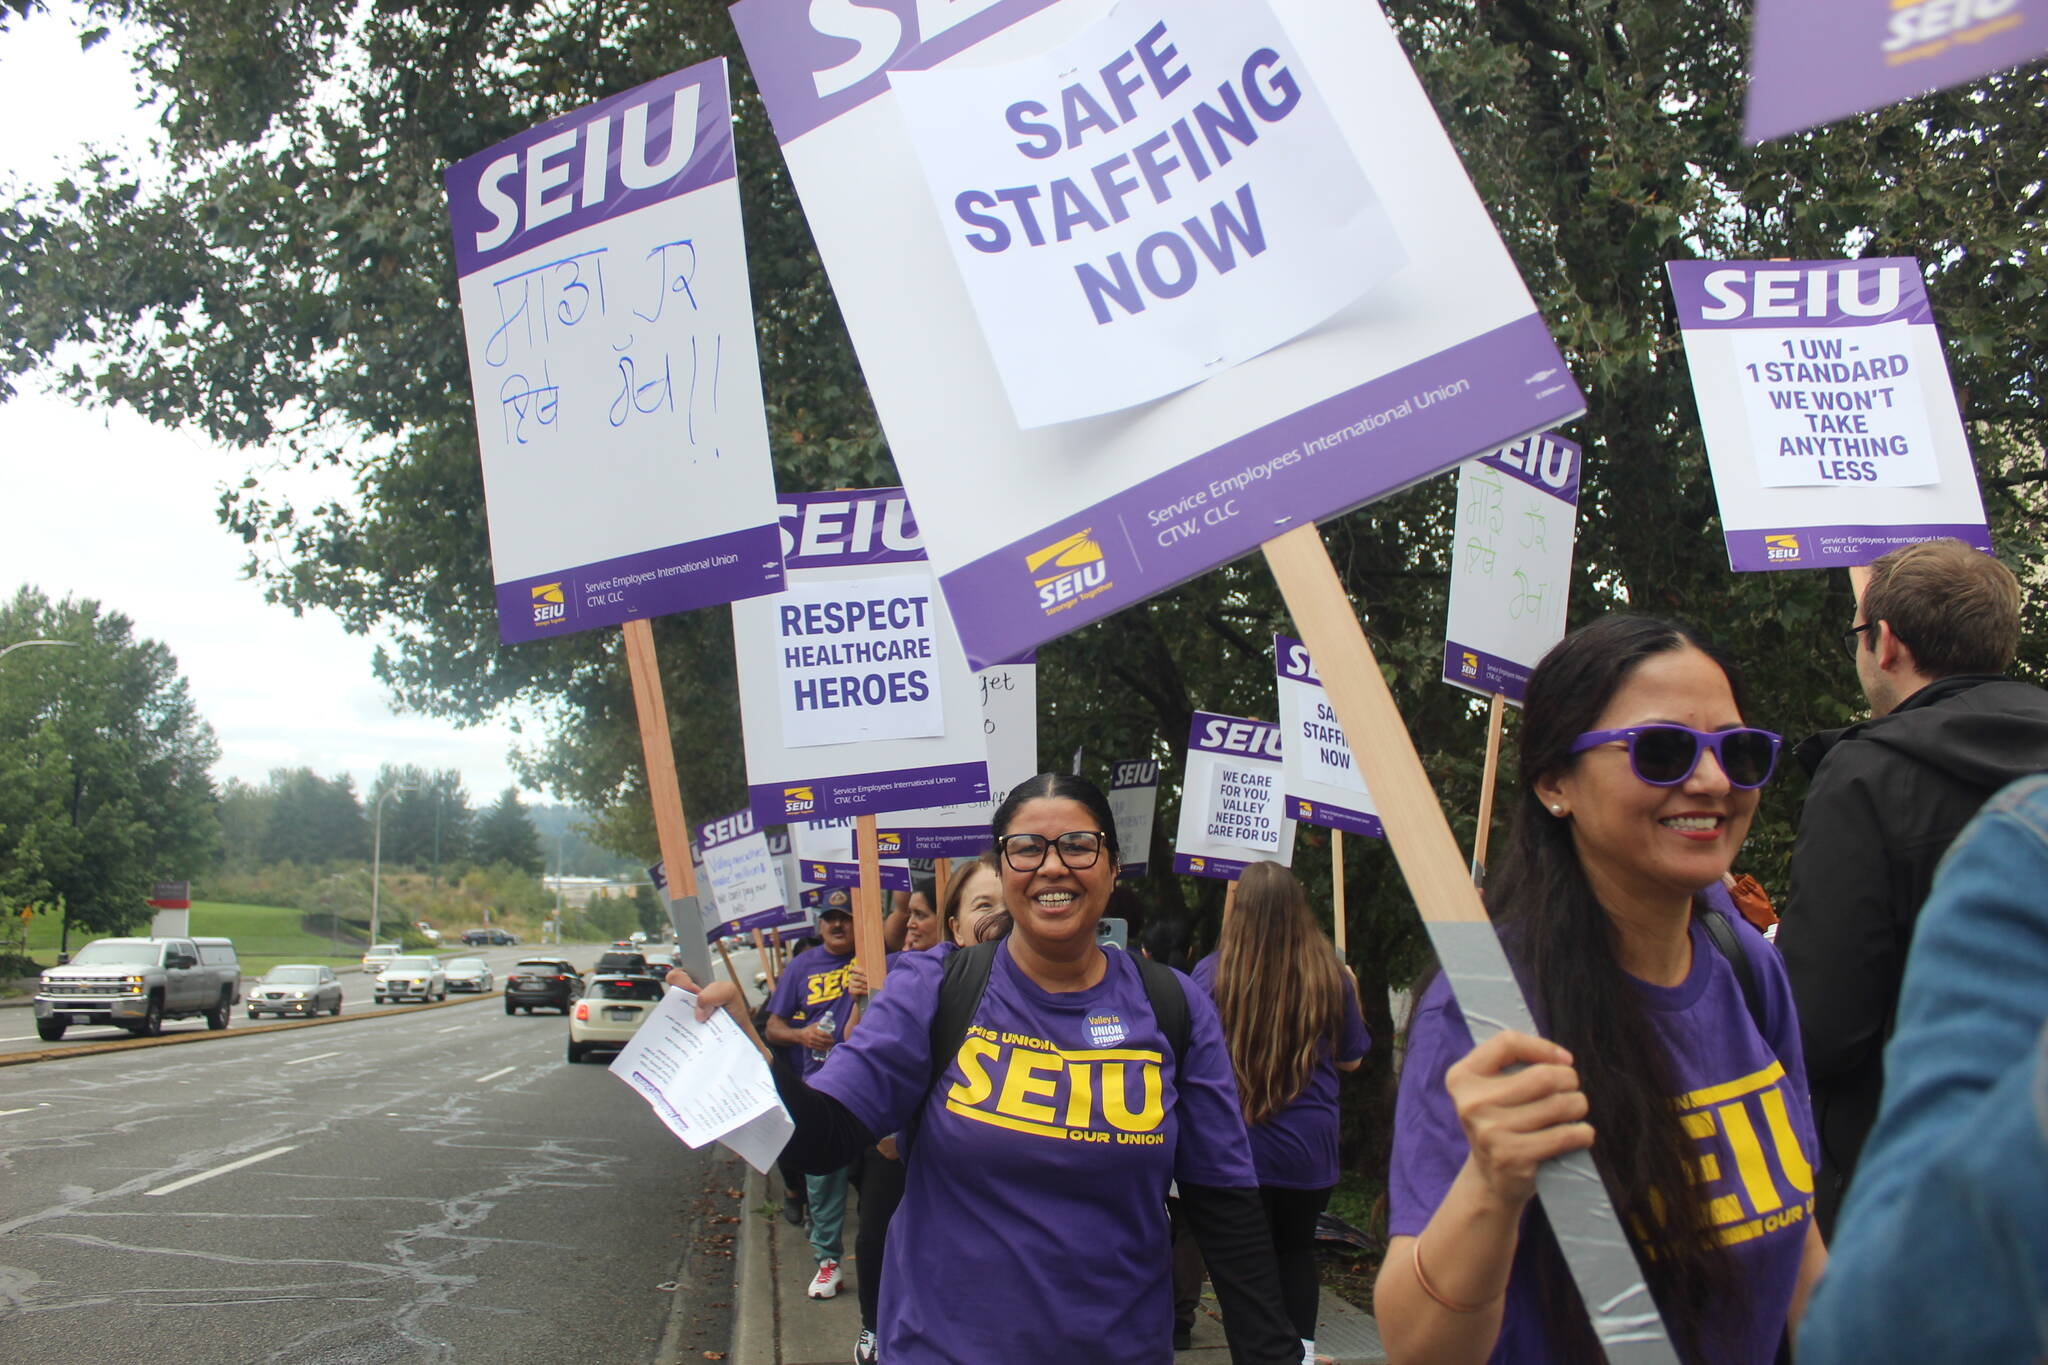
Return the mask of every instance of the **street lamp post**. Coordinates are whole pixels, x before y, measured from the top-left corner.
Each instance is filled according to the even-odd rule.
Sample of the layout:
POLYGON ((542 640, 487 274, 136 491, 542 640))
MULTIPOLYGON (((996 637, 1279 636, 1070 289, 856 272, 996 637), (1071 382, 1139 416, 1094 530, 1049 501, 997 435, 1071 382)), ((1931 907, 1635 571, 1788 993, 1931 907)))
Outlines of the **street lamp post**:
POLYGON ((414 786, 393 785, 381 793, 374 804, 373 835, 373 893, 372 916, 368 946, 374 948, 377 944, 380 926, 381 852, 381 814, 385 801, 396 792, 419 790, 414 786))
POLYGON ((0 649, 0 659, 18 649, 38 645, 43 645, 65 647, 81 647, 78 641, 46 639, 32 639, 17 642, 0 649))

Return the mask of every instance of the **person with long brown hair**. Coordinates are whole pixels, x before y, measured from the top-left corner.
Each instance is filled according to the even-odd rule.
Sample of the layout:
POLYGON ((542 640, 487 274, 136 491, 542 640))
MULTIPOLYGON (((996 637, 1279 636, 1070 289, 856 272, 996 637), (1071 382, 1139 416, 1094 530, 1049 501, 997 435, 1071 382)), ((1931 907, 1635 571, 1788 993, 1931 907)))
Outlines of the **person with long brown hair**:
MULTIPOLYGON (((1525 700, 1513 832, 1490 873, 1485 900, 1543 1037, 1505 1029, 1477 1043, 1441 975, 1420 990, 1408 1030, 1389 1180, 1389 1247, 1374 1290, 1377 1318, 1392 1361, 1456 1365, 1600 1360, 1601 1348, 1534 1191, 1543 1160, 1588 1148, 1680 1358, 1692 1365, 1753 1365, 1789 1356, 1789 1336, 1827 1256, 1813 1219, 1815 1140, 1791 989, 1775 950, 1729 906, 1720 882, 1742 845, 1782 744, 1777 735, 1746 725, 1744 685, 1731 663, 1683 626, 1619 614, 1578 629, 1548 653, 1531 675, 1525 700)), ((1600 1304, 1603 1314, 1636 1313, 1631 1305, 1600 1304)))
POLYGON ((1215 999, 1252 1148, 1262 1203, 1274 1243, 1285 1309, 1303 1343, 1304 1365, 1313 1365, 1320 1278, 1314 1250, 1315 1226, 1338 1179, 1338 1073, 1357 1069, 1370 1046, 1354 984, 1310 909, 1304 888, 1291 871, 1276 862, 1257 862, 1244 869, 1216 951, 1196 964, 1192 977, 1215 999))

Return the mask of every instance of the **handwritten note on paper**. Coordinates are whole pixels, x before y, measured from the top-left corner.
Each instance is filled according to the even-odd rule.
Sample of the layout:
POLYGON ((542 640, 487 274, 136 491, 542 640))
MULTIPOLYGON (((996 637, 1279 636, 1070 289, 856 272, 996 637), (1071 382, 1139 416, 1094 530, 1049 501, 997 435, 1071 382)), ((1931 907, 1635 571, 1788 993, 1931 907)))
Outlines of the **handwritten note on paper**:
POLYGON ((1580 448, 1557 436, 1529 438, 1460 467, 1443 678, 1452 684, 1519 703, 1534 664, 1563 637, 1579 488, 1580 448))
POLYGON ((767 1064, 745 1035, 722 1010, 701 1024, 694 1017, 694 996, 670 986, 663 999, 614 1060, 609 1071, 639 1092, 665 1126, 692 1149, 720 1140, 757 1170, 766 1173, 794 1128, 777 1095, 767 1064))

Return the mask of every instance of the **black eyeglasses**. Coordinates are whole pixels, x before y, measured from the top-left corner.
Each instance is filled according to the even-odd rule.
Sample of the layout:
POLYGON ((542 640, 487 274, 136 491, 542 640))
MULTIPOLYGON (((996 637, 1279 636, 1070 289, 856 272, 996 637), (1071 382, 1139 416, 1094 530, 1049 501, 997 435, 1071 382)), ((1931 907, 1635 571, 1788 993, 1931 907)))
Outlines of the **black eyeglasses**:
POLYGON ((1771 778, 1782 743, 1780 735, 1760 729, 1742 728, 1708 732, 1674 724, 1658 724, 1583 733, 1569 750, 1575 754, 1613 742, 1626 742, 1632 768, 1638 779, 1652 786, 1677 786, 1691 778, 1704 751, 1711 749, 1732 787, 1749 790, 1761 787, 1771 778))
POLYGON ((1050 839, 1040 834, 1015 834, 1004 836, 997 843, 1010 869, 1022 872, 1034 871, 1043 865, 1049 847, 1056 850, 1061 863, 1070 870, 1084 870, 1095 865, 1107 843, 1107 834, 1101 831, 1071 831, 1050 839))
POLYGON ((1878 623, 1857 625, 1843 631, 1839 637, 1846 652, 1853 657, 1858 652, 1860 644, 1859 637, 1866 632, 1873 631, 1878 623))

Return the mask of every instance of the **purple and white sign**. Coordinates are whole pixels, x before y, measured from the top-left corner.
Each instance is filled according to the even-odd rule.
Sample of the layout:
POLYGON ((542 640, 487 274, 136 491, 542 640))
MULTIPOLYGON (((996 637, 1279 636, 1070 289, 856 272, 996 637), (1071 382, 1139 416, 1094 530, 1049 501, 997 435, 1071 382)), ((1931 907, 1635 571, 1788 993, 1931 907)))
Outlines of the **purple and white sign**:
POLYGON ((1283 800, 1288 814, 1298 821, 1375 838, 1385 838, 1377 811, 1304 643, 1277 632, 1274 638, 1283 800))
POLYGON ((1861 260, 1762 262, 1679 261, 1668 266, 1732 568, 1737 571, 1842 567, 1864 564, 1903 545, 1940 537, 1958 538, 1990 552, 1990 540, 1973 463, 1918 264, 1911 257, 1861 260))
POLYGON ((1142 878, 1148 870, 1159 785, 1159 764, 1153 759, 1118 761, 1112 765, 1110 785, 1106 794, 1117 829, 1122 856, 1119 879, 1142 878))
MULTIPOLYGON (((923 512, 928 551, 974 667, 1007 659, 1247 553, 1285 527, 1327 518, 1580 413, 1584 402, 1379 7, 1347 0, 1295 0, 1274 8, 1129 0, 1107 15, 1098 0, 956 0, 952 5, 818 6, 802 0, 742 0, 732 10, 904 478, 923 512), (1318 325, 1199 356, 1218 364, 1194 385, 1116 412, 1026 428, 1013 412, 1007 379, 955 257, 957 210, 938 208, 891 72, 969 72, 1038 61, 1079 42, 1113 53, 1005 106, 1048 128, 1092 170, 1050 178, 1020 175, 1017 141, 1046 147, 1046 133, 990 142, 987 164, 947 163, 965 191, 987 193, 1006 220, 1018 258, 1083 251, 1129 306, 1102 294, 1111 332, 1138 318, 1165 331, 1251 261, 1248 238, 1228 236, 1237 264, 1225 273, 1198 242, 1190 218, 1221 252, 1217 203, 1249 232, 1237 194, 1248 185, 1267 235, 1259 267, 1300 264, 1340 306, 1318 325), (1339 131, 1359 182, 1377 199, 1404 260, 1382 278, 1326 269, 1312 243, 1267 209, 1264 152, 1293 136, 1289 122, 1313 107, 1339 131), (1273 24, 1277 38, 1220 75, 1210 67, 1239 24, 1273 24), (1112 185, 1125 209, 1167 218, 1132 247, 1104 202, 1112 185), (1252 95, 1277 110, 1292 88, 1302 102, 1278 122, 1261 118, 1252 95), (1034 248, 1019 205, 1028 203, 1049 245, 1034 248), (1080 195, 1115 231, 1087 226, 1080 195), (1002 533, 989 535, 991 497, 1000 500, 1002 533)), ((1075 384, 1120 367, 1076 363, 1069 348, 1039 355, 1075 384)), ((1062 295, 1086 290, 1076 260, 1062 295)), ((1345 196, 1330 221, 1353 212, 1357 196, 1345 196)))
POLYGON ((1549 434, 1529 438, 1460 467, 1443 672, 1443 681, 1485 695, 1500 695, 1519 706, 1535 664, 1562 639, 1565 627, 1581 470, 1581 449, 1568 439, 1549 434))
POLYGON ((1197 711, 1191 724, 1174 861, 1174 872, 1232 881, 1253 861, 1275 861, 1291 866, 1296 824, 1283 797, 1282 733, 1274 723, 1197 711))
POLYGON ((1756 0, 1745 121, 1745 141, 1754 144, 1953 86, 2048 55, 2048 0, 1756 0))
POLYGON ((501 640, 519 642, 737 600, 780 589, 783 580, 734 158, 726 63, 715 59, 553 119, 449 167, 445 172, 484 479, 501 640))
POLYGON ((762 824, 824 819, 988 800, 989 790, 980 690, 968 670, 951 617, 933 587, 914 517, 902 489, 878 489, 824 494, 785 494, 778 508, 787 590, 732 604, 733 625, 751 806, 762 824))
MULTIPOLYGON (((855 818, 850 816, 813 822, 796 822, 790 826, 796 875, 799 883, 821 887, 851 887, 860 885, 860 868, 856 844, 855 818)), ((880 882, 882 889, 909 891, 912 887, 912 872, 902 856, 901 838, 878 831, 878 851, 881 855, 880 882)))
POLYGON ((978 802, 894 812, 879 821, 879 833, 884 837, 895 836, 904 854, 913 859, 976 857, 991 846, 991 821, 996 809, 1015 786, 1040 772, 1037 760, 1037 685, 1035 655, 1020 661, 999 665, 972 674, 981 700, 981 721, 990 778, 988 799, 978 802))
POLYGON ((767 837, 758 829, 753 812, 749 809, 700 825, 698 835, 706 881, 712 890, 721 924, 716 936, 737 935, 786 923, 788 906, 767 837))

